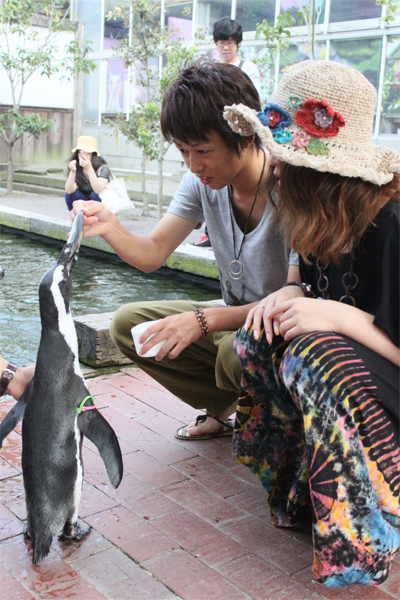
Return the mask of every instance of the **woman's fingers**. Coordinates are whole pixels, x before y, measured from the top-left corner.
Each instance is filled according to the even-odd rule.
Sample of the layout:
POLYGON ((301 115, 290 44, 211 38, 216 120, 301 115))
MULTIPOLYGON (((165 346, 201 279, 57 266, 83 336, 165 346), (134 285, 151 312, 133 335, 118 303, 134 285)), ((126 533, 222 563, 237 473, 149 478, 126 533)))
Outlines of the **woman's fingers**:
POLYGON ((244 326, 244 329, 247 331, 251 326, 252 325, 256 307, 253 307, 248 313, 244 326))

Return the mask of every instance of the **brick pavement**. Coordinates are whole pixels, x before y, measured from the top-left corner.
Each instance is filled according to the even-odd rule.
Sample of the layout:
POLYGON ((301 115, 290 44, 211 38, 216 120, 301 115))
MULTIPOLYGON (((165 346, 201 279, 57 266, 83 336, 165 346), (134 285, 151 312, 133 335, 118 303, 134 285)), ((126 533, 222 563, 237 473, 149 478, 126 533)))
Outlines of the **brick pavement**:
MULTIPOLYGON (((353 586, 344 590, 326 588, 313 580, 311 535, 308 529, 275 529, 271 524, 264 491, 254 476, 231 458, 231 440, 227 438, 198 442, 177 441, 173 436, 174 431, 197 415, 194 410, 183 404, 140 370, 131 369, 90 380, 88 384, 99 408, 113 426, 120 440, 125 470, 123 481, 116 492, 109 484, 102 461, 93 445, 85 439, 84 446, 85 477, 79 517, 94 528, 81 545, 61 543, 55 537, 49 555, 39 566, 32 566, 29 544, 22 537, 23 520, 26 516, 21 469, 21 426, 8 437, 0 453, 0 583, 1 600, 62 599, 101 600, 167 600, 175 598, 186 600, 318 600, 391 600, 400 598, 400 557, 396 556, 389 579, 380 587, 353 586)), ((4 416, 14 402, 7 396, 0 404, 0 419, 4 416)))

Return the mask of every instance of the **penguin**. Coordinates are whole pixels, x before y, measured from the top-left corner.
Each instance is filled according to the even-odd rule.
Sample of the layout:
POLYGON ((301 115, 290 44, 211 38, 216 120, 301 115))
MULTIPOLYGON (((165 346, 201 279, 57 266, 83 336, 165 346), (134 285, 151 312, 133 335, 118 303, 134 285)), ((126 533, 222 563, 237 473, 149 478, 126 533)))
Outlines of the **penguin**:
POLYGON ((34 377, 21 398, 4 419, 0 436, 2 440, 23 416, 22 429, 22 467, 27 509, 27 522, 24 532, 26 539, 30 539, 32 547, 32 560, 35 565, 48 555, 54 534, 61 532, 59 539, 66 541, 82 541, 92 528, 82 529, 77 521, 83 478, 82 445, 84 435, 95 444, 105 465, 109 479, 115 489, 119 486, 123 473, 122 455, 115 432, 96 408, 94 400, 86 386, 79 364, 77 335, 70 310, 73 267, 77 259, 83 231, 83 215, 81 211, 75 218, 68 242, 64 247, 56 265, 44 275, 39 287, 39 300, 42 329, 34 377))

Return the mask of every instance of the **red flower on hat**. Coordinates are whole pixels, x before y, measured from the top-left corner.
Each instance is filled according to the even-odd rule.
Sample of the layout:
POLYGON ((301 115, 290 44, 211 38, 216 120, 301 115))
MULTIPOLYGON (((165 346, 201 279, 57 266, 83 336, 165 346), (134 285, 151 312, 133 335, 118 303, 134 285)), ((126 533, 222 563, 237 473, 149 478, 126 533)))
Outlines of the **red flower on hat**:
POLYGON ((269 120, 269 124, 270 128, 271 128, 278 124, 282 120, 280 115, 277 112, 271 111, 268 118, 269 120))
POLYGON ((333 137, 339 134, 339 128, 345 126, 345 121, 341 114, 333 110, 329 103, 324 100, 319 101, 313 98, 305 101, 302 108, 297 111, 295 115, 295 121, 300 126, 309 134, 316 137, 333 137), (326 115, 325 122, 322 127, 319 123, 321 123, 321 115, 326 115))

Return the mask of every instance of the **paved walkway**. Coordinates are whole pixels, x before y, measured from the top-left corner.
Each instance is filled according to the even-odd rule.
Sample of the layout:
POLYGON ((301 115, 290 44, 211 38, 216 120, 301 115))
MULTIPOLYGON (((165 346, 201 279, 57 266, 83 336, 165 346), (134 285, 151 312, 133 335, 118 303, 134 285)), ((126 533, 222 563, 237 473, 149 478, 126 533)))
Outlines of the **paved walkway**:
MULTIPOLYGON (((396 557, 389 579, 382 586, 371 588, 353 586, 343 591, 326 588, 313 580, 311 535, 308 529, 276 529, 271 524, 264 491, 251 473, 232 459, 230 437, 192 443, 179 441, 173 437, 174 430, 195 417, 195 411, 182 403, 138 369, 127 369, 111 376, 99 377, 88 382, 98 407, 116 431, 124 457, 124 478, 118 490, 114 491, 108 481, 103 464, 94 446, 85 439, 83 455, 85 468, 83 493, 80 505, 80 518, 94 529, 80 545, 61 543, 55 537, 49 556, 38 566, 32 566, 30 545, 23 540, 22 529, 26 515, 21 470, 21 426, 7 438, 0 454, 0 578, 1 600, 62 599, 78 598, 82 600, 169 600, 175 598, 186 600, 317 600, 322 598, 340 600, 392 600, 399 597, 400 557, 396 557)), ((4 417, 14 401, 8 397, 0 403, 0 419, 4 417)))

